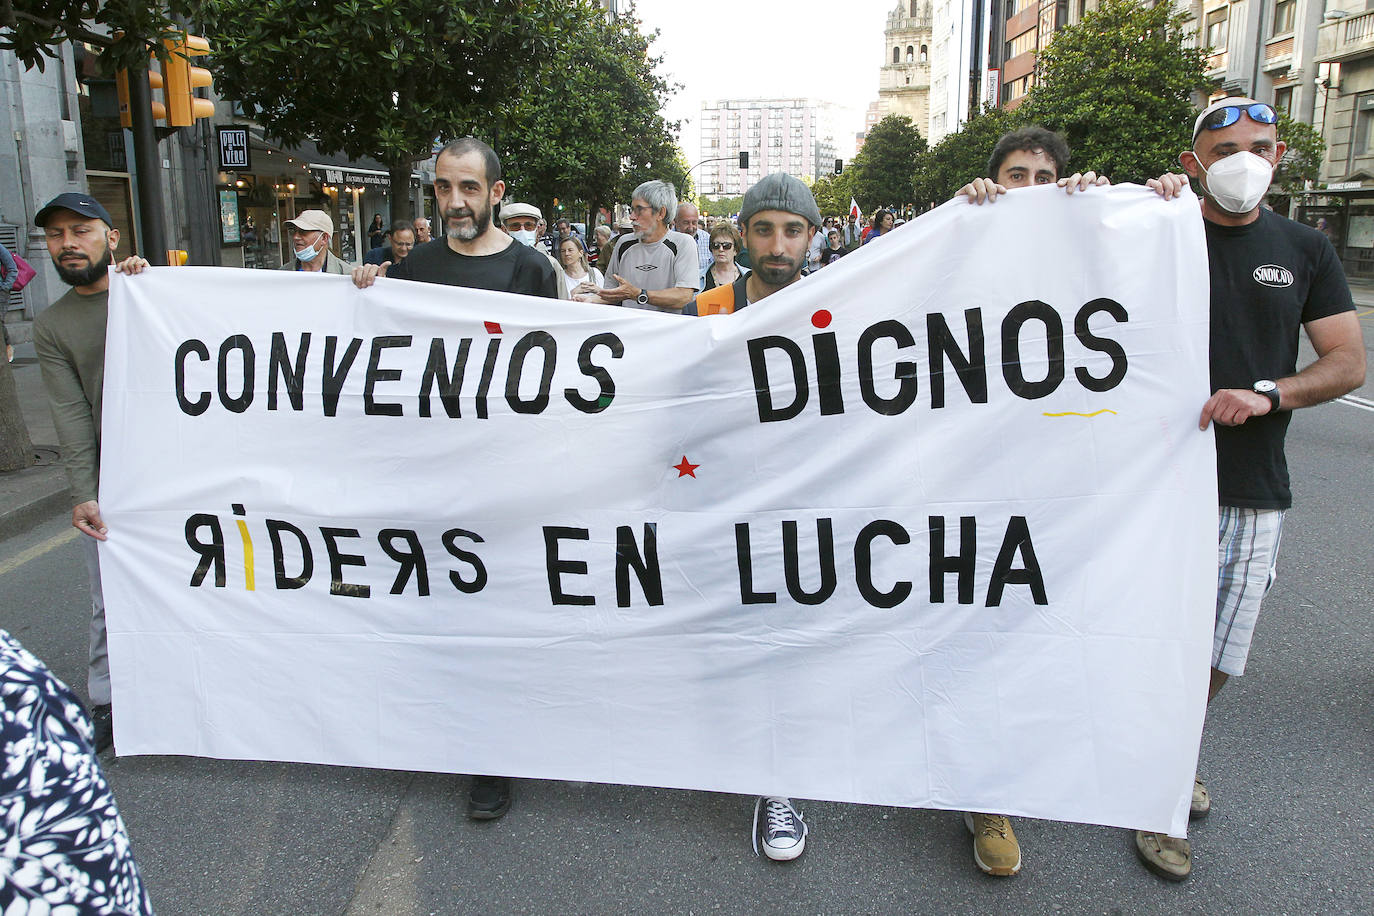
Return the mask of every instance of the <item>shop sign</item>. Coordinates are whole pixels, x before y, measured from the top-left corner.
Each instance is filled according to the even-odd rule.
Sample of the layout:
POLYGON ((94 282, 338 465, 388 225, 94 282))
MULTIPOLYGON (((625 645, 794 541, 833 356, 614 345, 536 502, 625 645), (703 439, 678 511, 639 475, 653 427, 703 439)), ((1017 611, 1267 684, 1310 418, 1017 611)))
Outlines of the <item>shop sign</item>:
POLYGON ((245 127, 217 127, 219 158, 219 170, 251 170, 248 131, 245 127))
POLYGON ((390 176, 384 175, 363 173, 340 168, 325 168, 322 170, 324 182, 330 184, 339 184, 373 186, 386 188, 390 186, 390 176))

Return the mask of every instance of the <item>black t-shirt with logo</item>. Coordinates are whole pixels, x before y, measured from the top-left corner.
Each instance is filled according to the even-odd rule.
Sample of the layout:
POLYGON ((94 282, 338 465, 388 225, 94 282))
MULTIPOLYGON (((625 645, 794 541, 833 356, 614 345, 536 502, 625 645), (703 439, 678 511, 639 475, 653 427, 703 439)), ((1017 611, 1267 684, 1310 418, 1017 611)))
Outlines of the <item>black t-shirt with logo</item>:
MULTIPOLYGON (((1212 391, 1227 388, 1250 389, 1257 380, 1282 378, 1295 374, 1301 325, 1355 308, 1342 268, 1330 241, 1320 232, 1261 208, 1258 220, 1242 227, 1223 226, 1205 220, 1211 280, 1210 341, 1210 370, 1212 391)), ((1283 442, 1292 412, 1283 409, 1232 427, 1215 426, 1220 505, 1249 508, 1286 509, 1292 504, 1283 442)))
POLYGON ((387 277, 471 288, 557 298, 559 280, 548 258, 534 249, 514 241, 502 251, 490 255, 472 256, 460 254, 449 248, 446 239, 440 238, 415 246, 408 257, 388 269, 387 277))

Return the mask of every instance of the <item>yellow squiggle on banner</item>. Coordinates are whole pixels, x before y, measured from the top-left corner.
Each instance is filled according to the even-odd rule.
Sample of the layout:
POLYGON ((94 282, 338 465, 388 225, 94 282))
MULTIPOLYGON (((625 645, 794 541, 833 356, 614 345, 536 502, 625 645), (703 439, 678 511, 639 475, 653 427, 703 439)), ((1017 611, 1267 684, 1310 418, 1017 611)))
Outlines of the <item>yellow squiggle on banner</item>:
POLYGON ((245 586, 247 591, 255 591, 254 553, 251 537, 245 522, 239 519, 236 524, 240 531, 245 553, 245 586))
POLYGON ((1075 416, 1087 418, 1092 418, 1104 413, 1117 414, 1116 410, 1106 409, 1102 409, 1089 413, 1072 412, 1052 413, 1043 413, 1045 417, 1057 418, 1069 416, 1075 416))

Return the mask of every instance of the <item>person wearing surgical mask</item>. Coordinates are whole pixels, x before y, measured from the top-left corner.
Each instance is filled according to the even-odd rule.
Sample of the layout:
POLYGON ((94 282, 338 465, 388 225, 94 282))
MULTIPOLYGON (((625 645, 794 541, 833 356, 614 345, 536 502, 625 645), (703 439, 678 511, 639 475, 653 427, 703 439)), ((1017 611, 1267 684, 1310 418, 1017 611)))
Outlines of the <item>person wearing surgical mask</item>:
MULTIPOLYGON (((518 242, 544 255, 557 272, 562 276, 562 265, 539 244, 540 229, 543 219, 541 211, 531 204, 515 202, 501 205, 500 214, 501 225, 508 234, 518 242)), ((558 298, 563 299, 569 298, 566 286, 560 282, 558 286, 558 298)))
POLYGON ((293 256, 278 269, 294 271, 350 274, 352 269, 330 250, 333 228, 332 218, 322 210, 311 209, 303 211, 292 219, 285 221, 284 226, 293 251, 293 256))
MULTIPOLYGON (((1278 115, 1272 106, 1253 99, 1232 97, 1219 100, 1201 112, 1194 123, 1192 146, 1178 157, 1186 175, 1167 174, 1146 183, 1167 200, 1179 198, 1191 177, 1199 183, 1209 266, 1210 302, 1210 395, 1200 409, 1199 434, 1214 430, 1217 457, 1218 531, 1218 585, 1208 701, 1213 700, 1230 678, 1243 674, 1262 600, 1274 581, 1281 530, 1293 496, 1283 447, 1292 411, 1333 400, 1364 383, 1366 359, 1360 325, 1340 260, 1327 236, 1261 206, 1286 145, 1278 136, 1278 115), (1298 371, 1300 332, 1306 334, 1317 359, 1298 371)), ((1139 830, 1135 837, 1137 854, 1147 869, 1168 880, 1182 881, 1193 867, 1190 840, 1139 830)), ((1199 818, 1209 812, 1213 801, 1199 774, 1193 784, 1190 815, 1199 818)), ((1333 484, 1310 481, 1306 489, 1332 491, 1333 484)))

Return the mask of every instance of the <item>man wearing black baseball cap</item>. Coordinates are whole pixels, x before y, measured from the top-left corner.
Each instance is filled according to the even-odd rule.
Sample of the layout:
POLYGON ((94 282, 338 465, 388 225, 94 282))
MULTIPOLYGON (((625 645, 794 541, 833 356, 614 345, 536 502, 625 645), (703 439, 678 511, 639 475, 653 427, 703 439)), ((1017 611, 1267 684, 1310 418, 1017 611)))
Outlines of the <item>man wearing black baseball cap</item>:
MULTIPOLYGON (((88 694, 96 730, 96 752, 112 746, 111 700, 104 611, 96 542, 106 540, 106 528, 100 516, 97 497, 105 336, 109 280, 108 271, 121 236, 104 207, 89 195, 69 192, 58 196, 36 213, 35 224, 44 231, 50 255, 59 277, 73 288, 37 316, 34 323, 34 342, 55 423, 73 501, 72 524, 87 537, 82 539, 91 584, 92 602, 88 672, 88 694)), ((134 255, 121 261, 115 269, 132 275, 141 272, 149 262, 134 255)))
MULTIPOLYGON (((1166 199, 1175 198, 1191 176, 1199 181, 1209 260, 1211 396, 1200 409, 1199 429, 1215 428, 1219 507, 1219 570, 1208 703, 1231 677, 1243 674, 1262 599, 1273 581, 1284 514, 1292 502, 1284 445, 1291 412, 1339 397, 1364 383, 1365 353, 1360 327, 1340 260, 1325 234, 1263 208, 1262 202, 1286 146, 1277 136, 1278 115, 1271 105, 1249 98, 1231 97, 1216 101, 1196 117, 1191 148, 1178 157, 1187 175, 1166 174, 1147 183, 1166 199), (1318 358, 1298 372, 1299 330, 1305 332, 1318 358)), ((1149 870, 1177 882, 1191 874, 1192 861, 1189 840, 1139 830, 1135 835, 1137 855, 1149 870)), ((1190 815, 1200 818, 1210 811, 1210 795, 1196 776, 1190 815)))

